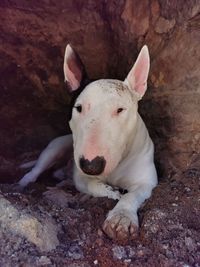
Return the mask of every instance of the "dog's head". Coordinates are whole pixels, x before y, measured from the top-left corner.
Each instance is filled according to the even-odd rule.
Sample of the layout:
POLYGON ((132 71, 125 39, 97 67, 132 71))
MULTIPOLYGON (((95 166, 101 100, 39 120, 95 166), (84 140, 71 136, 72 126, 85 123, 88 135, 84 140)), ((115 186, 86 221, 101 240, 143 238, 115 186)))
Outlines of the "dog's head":
POLYGON ((82 64, 78 56, 73 50, 70 45, 67 45, 64 60, 64 73, 65 79, 68 83, 70 90, 74 92, 79 92, 79 94, 74 102, 70 124, 73 136, 74 144, 74 156, 76 164, 79 170, 87 175, 98 176, 107 176, 114 170, 128 151, 133 140, 134 132, 136 130, 138 102, 145 93, 147 86, 147 81, 150 63, 149 62, 149 54, 147 46, 143 47, 133 67, 124 81, 108 79, 103 79, 92 82, 84 87, 85 72, 82 64))

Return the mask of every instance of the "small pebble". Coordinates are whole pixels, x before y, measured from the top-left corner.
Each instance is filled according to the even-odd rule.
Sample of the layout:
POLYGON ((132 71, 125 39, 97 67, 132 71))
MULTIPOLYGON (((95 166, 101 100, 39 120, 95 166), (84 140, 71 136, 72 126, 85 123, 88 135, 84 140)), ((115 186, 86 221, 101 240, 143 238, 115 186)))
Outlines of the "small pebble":
POLYGON ((139 250, 137 253, 138 256, 141 257, 145 254, 144 253, 143 250, 139 250))
POLYGON ((46 256, 41 256, 38 261, 40 265, 46 265, 51 264, 51 260, 46 256))
POLYGON ((192 191, 191 190, 189 187, 185 187, 185 191, 188 192, 192 191))
POLYGON ((98 229, 97 233, 100 238, 103 234, 102 230, 100 229, 98 229))
POLYGON ((84 258, 82 249, 81 248, 81 247, 76 244, 74 244, 70 246, 68 253, 69 257, 75 259, 75 260, 82 259, 84 258))
POLYGON ((168 244, 164 244, 163 247, 163 249, 167 250, 169 247, 169 245, 168 244))
POLYGON ((124 262, 126 263, 130 263, 131 261, 131 259, 125 259, 124 262))
POLYGON ((127 256, 127 254, 124 247, 122 246, 114 246, 112 249, 113 253, 113 257, 116 259, 120 259, 119 260, 123 258, 126 258, 127 256))

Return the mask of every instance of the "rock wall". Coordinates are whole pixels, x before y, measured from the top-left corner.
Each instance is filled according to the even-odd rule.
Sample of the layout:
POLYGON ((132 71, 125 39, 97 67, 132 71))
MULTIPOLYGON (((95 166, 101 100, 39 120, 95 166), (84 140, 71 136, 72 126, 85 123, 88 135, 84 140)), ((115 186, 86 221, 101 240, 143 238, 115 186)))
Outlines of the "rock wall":
POLYGON ((20 157, 23 153, 42 149, 51 139, 68 131, 66 117, 68 103, 69 99, 63 81, 62 64, 65 45, 70 42, 81 56, 89 74, 92 79, 106 77, 123 79, 133 63, 142 45, 146 43, 149 47, 151 56, 151 67, 148 92, 141 103, 141 113, 150 130, 151 135, 156 145, 156 158, 161 170, 165 170, 168 175, 175 171, 184 170, 194 159, 200 149, 200 49, 199 45, 200 37, 200 6, 199 1, 191 0, 184 1, 180 0, 171 1, 163 0, 103 0, 99 1, 91 0, 58 1, 48 0, 33 1, 17 0, 2 0, 0 4, 0 56, 1 65, 0 72, 0 94, 0 149, 1 155, 0 174, 6 176, 13 167, 21 161, 20 157))

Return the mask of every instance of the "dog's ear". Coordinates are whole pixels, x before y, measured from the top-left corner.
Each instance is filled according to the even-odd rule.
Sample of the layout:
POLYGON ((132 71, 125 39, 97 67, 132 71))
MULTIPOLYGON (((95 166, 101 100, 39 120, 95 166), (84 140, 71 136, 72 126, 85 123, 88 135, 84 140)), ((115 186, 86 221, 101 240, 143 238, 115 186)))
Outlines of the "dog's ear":
POLYGON ((86 75, 85 69, 83 64, 77 53, 73 50, 71 46, 68 44, 66 47, 65 51, 64 60, 64 65, 63 65, 65 81, 68 83, 69 90, 72 91, 76 91, 80 86, 82 82, 86 75))
POLYGON ((138 96, 138 100, 140 100, 143 96, 144 95, 147 88, 147 82, 150 65, 150 60, 148 48, 145 44, 141 50, 139 55, 134 65, 128 75, 125 81, 128 85, 131 91, 135 91, 138 96))

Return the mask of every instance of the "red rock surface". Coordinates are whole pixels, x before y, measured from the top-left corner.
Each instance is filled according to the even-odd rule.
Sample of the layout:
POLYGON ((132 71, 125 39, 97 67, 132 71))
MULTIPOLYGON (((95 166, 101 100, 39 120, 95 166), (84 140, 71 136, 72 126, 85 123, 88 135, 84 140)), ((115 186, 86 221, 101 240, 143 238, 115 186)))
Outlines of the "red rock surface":
POLYGON ((0 46, 1 62, 1 91, 0 148, 2 155, 5 159, 18 158, 19 154, 44 146, 52 138, 66 131, 67 124, 65 117, 68 99, 63 82, 62 64, 65 45, 69 42, 74 46, 81 56, 87 68, 90 77, 95 79, 105 77, 124 78, 134 61, 139 50, 144 43, 148 44, 151 56, 151 69, 149 81, 149 90, 141 105, 142 114, 150 129, 151 134, 156 144, 157 157, 162 169, 174 169, 185 168, 190 162, 193 154, 199 153, 200 145, 200 122, 199 118, 200 110, 200 95, 199 91, 200 73, 199 59, 200 55, 199 41, 200 37, 199 26, 199 2, 193 0, 183 1, 156 1, 119 0, 105 1, 52 1, 48 0, 34 1, 9 1, 3 0, 0 4, 0 30, 1 42, 0 46))

